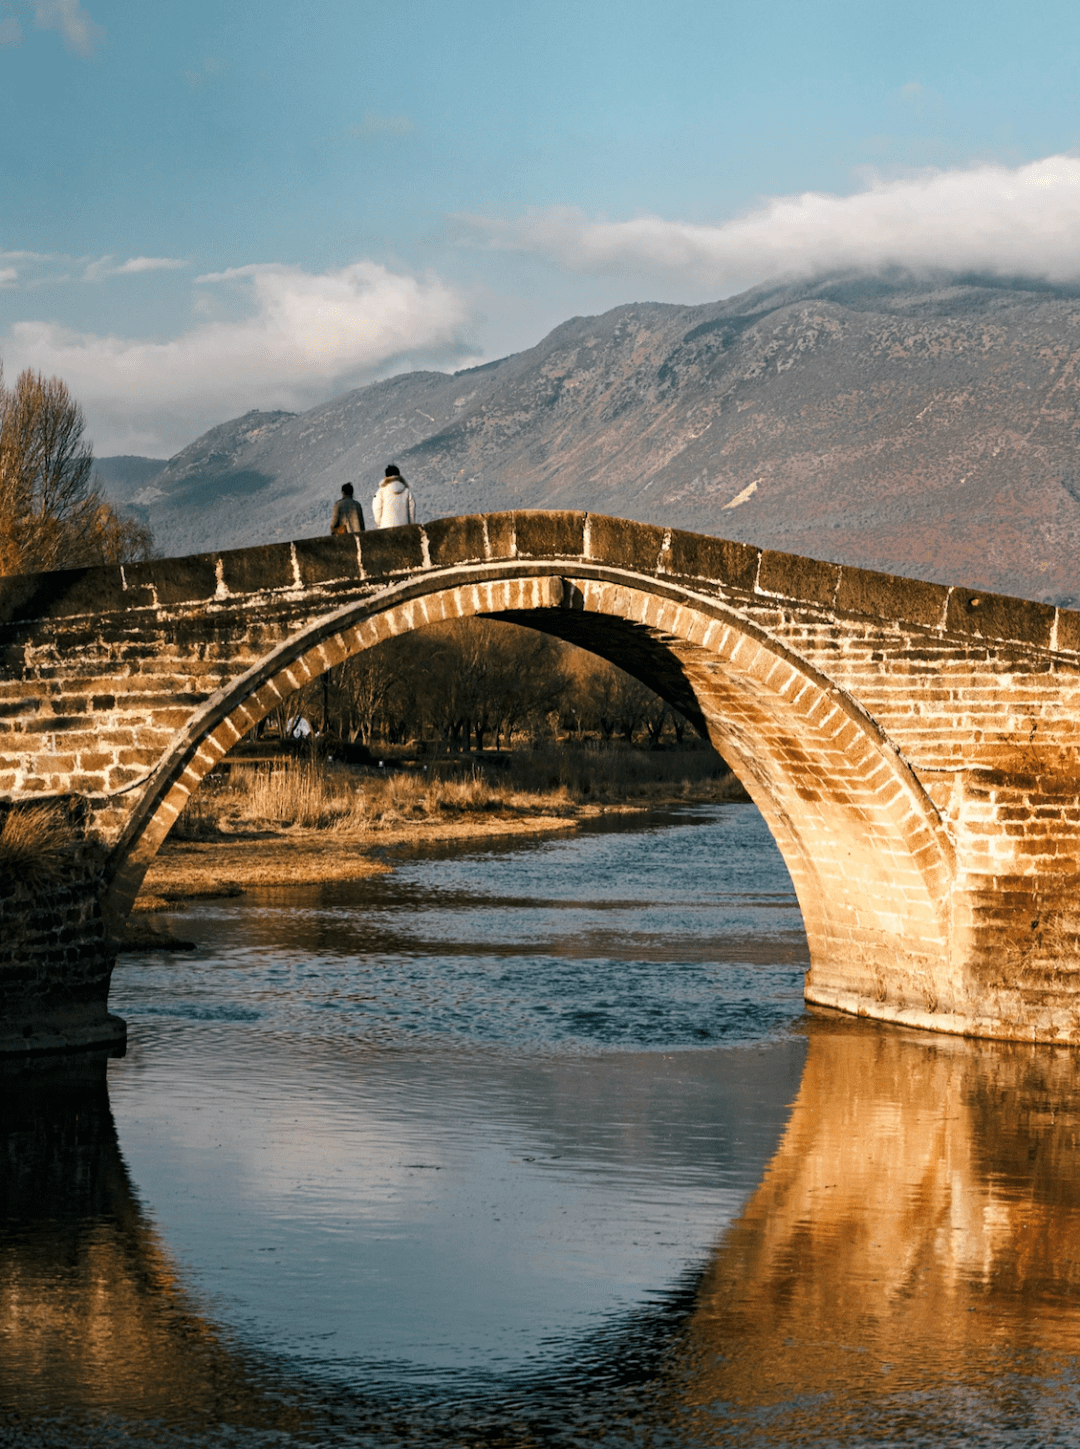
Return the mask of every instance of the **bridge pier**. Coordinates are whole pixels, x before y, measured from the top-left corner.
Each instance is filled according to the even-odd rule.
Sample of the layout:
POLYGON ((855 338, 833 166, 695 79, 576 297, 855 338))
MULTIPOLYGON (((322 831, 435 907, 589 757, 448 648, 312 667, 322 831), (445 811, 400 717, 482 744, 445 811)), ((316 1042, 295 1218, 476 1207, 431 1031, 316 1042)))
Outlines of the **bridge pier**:
POLYGON ((9 872, 0 877, 0 1056, 104 1048, 122 1050, 126 1040, 126 1023, 108 1011, 108 997, 115 955, 104 917, 106 851, 99 847, 74 845, 51 878, 37 883, 9 872))
POLYGON ((139 565, 0 579, 0 801, 21 802, 74 793, 88 800, 102 871, 58 927, 55 903, 0 893, 0 932, 17 916, 20 946, 0 960, 0 1008, 6 1041, 47 1018, 65 1030, 107 1031, 109 956, 105 919, 123 921, 154 855, 200 780, 248 730, 297 688, 348 657, 402 632, 475 614, 528 625, 591 649, 647 682, 707 734, 738 773, 768 822, 793 878, 812 952, 806 999, 842 1011, 951 1033, 1080 1044, 1080 613, 911 580, 584 513, 513 513, 458 518, 354 537, 329 537, 139 565))

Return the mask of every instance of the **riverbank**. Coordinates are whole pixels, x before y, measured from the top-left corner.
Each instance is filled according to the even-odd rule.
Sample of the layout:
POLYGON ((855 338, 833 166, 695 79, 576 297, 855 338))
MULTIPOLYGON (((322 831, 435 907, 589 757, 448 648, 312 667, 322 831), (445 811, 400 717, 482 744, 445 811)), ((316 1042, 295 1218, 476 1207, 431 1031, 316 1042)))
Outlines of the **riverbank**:
POLYGON ((448 775, 435 768, 373 772, 309 761, 239 768, 208 782, 190 804, 151 867, 134 909, 137 915, 162 911, 186 899, 239 895, 248 890, 294 884, 318 884, 379 874, 392 869, 386 858, 428 844, 571 832, 582 822, 606 813, 634 812, 679 804, 745 799, 741 786, 713 754, 702 751, 671 752, 555 750, 535 751, 482 768, 473 763, 448 775))
POLYGON ((477 820, 407 822, 367 832, 286 828, 278 832, 267 830, 240 837, 198 842, 180 840, 167 842, 150 868, 134 912, 154 912, 186 899, 237 896, 249 889, 299 884, 317 884, 387 873, 392 867, 384 858, 389 852, 425 844, 522 834, 541 834, 574 828, 577 820, 554 816, 504 817, 489 815, 477 820))

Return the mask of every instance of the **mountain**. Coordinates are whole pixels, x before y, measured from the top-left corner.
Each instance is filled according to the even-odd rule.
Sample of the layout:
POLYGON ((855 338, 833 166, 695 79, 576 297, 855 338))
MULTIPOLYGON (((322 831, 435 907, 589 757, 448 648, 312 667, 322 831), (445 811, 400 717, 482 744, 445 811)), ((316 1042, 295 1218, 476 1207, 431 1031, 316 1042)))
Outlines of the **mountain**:
POLYGON ((169 554, 323 533, 342 481, 353 480, 370 523, 370 497, 387 461, 396 461, 414 488, 421 518, 504 508, 586 508, 926 578, 965 583, 1065 603, 1080 597, 1075 565, 1080 533, 1080 289, 974 277, 853 274, 765 287, 705 307, 635 304, 566 322, 529 351, 455 374, 417 372, 376 383, 299 414, 253 412, 209 431, 128 495, 147 508, 160 546, 169 554))
POLYGON ((168 460, 134 455, 118 455, 94 459, 96 482, 110 499, 118 504, 140 506, 136 500, 146 485, 166 467, 168 460))

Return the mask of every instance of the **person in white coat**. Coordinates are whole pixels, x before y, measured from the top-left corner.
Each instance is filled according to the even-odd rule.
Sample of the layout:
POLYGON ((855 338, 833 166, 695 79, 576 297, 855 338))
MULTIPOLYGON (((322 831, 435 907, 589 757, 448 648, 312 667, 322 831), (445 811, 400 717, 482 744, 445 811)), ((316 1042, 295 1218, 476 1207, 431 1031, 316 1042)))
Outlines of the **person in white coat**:
POLYGON ((376 527, 381 529, 409 524, 415 522, 415 506, 413 496, 395 463, 386 466, 384 477, 372 501, 373 516, 376 527))

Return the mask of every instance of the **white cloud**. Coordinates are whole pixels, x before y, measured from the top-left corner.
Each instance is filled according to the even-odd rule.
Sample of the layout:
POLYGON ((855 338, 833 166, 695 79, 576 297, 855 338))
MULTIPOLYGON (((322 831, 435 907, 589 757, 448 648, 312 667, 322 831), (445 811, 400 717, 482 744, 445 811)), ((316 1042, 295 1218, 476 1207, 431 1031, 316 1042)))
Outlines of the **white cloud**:
POLYGON ((8 16, 0 20, 0 46, 19 44, 23 38, 22 26, 17 18, 13 16, 8 16))
POLYGON ((894 265, 915 270, 966 270, 1025 275, 1059 281, 1080 278, 1080 158, 1058 155, 1011 169, 998 164, 931 172, 900 180, 872 180, 866 190, 847 197, 811 192, 772 199, 743 217, 711 226, 645 216, 629 221, 596 220, 572 209, 550 209, 513 221, 464 218, 494 246, 544 255, 574 270, 597 273, 652 272, 710 287, 719 295, 779 275, 813 273, 842 268, 881 268, 894 265))
POLYGON ((182 270, 190 264, 186 260, 177 258, 136 256, 119 263, 110 255, 92 258, 24 251, 0 251, 0 266, 5 268, 6 275, 28 288, 74 281, 98 283, 111 278, 138 275, 150 272, 182 270))
POLYGON ((60 32, 69 48, 79 54, 89 57, 104 37, 104 31, 82 8, 80 0, 33 0, 35 23, 38 29, 54 29, 60 32))
POLYGON ((185 268, 188 264, 187 260, 173 258, 157 257, 140 257, 129 258, 113 270, 114 275, 126 275, 163 270, 176 270, 185 268))
POLYGON ((83 274, 83 281, 99 281, 112 277, 135 275, 155 271, 183 269, 189 265, 186 260, 171 258, 135 257, 116 265, 110 255, 88 263, 83 274))
POLYGON ((19 250, 0 250, 0 268, 3 272, 5 286, 27 288, 49 281, 69 280, 65 273, 65 266, 70 263, 70 258, 63 258, 50 254, 19 250))
POLYGON ((0 282, 8 288, 15 287, 27 291, 60 284, 79 283, 98 284, 115 279, 141 275, 146 273, 183 270, 190 265, 185 259, 137 256, 118 263, 113 255, 75 258, 69 255, 0 250, 0 282))
POLYGON ((380 374, 393 365, 460 358, 464 350, 459 338, 468 317, 461 297, 440 279, 396 274, 373 262, 360 262, 337 271, 314 275, 285 265, 254 264, 196 278, 205 287, 238 287, 251 314, 238 320, 210 320, 167 342, 73 331, 43 320, 13 324, 0 349, 12 374, 28 366, 63 377, 84 408, 97 452, 171 453, 211 425, 252 408, 302 409, 380 374))

